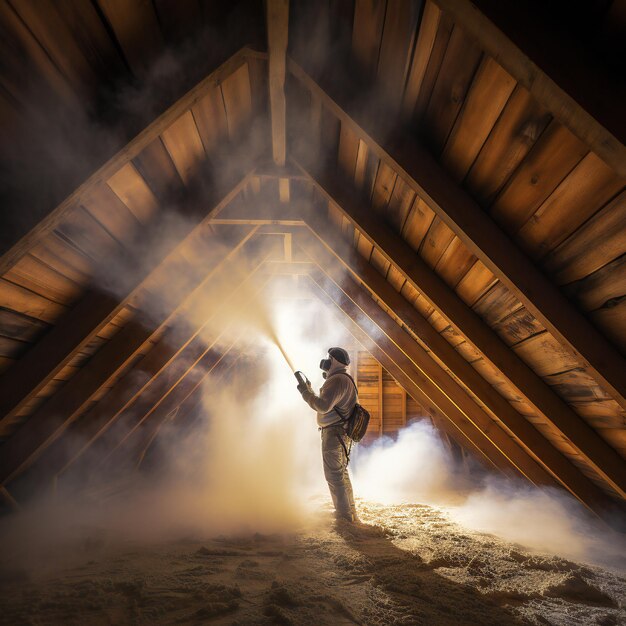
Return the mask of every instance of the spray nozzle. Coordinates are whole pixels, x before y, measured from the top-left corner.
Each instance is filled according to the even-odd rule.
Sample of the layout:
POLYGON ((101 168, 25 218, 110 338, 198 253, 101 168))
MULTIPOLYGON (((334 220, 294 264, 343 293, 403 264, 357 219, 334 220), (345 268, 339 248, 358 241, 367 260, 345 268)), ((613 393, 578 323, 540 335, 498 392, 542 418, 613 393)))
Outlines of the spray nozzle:
POLYGON ((303 385, 307 385, 310 383, 309 382, 308 378, 304 375, 302 371, 298 371, 294 372, 294 375, 298 381, 298 383, 303 385))

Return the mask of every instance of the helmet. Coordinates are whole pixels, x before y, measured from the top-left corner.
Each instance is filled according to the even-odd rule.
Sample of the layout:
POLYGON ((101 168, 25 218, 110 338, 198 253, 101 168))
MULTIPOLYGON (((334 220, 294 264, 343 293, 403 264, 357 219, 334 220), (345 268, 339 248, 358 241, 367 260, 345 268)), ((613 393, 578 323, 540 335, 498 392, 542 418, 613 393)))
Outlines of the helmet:
POLYGON ((328 354, 344 365, 348 366, 350 364, 350 360, 348 352, 344 349, 340 347, 332 347, 328 349, 328 354))

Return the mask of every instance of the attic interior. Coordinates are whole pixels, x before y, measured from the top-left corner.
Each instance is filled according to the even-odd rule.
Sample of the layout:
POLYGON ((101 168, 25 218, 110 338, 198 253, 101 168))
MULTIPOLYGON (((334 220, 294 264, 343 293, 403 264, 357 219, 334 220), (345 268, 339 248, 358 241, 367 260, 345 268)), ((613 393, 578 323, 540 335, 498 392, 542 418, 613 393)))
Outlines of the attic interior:
POLYGON ((626 217, 625 79, 626 5, 622 0, 496 2, 492 0, 329 0, 323 2, 166 0, 1 0, 0 5, 0 195, 0 624, 616 624, 626 622, 626 375, 626 217), (346 348, 361 403, 371 415, 368 431, 349 458, 360 523, 336 525, 323 472, 315 413, 302 401, 292 372, 302 370, 317 389, 324 383, 318 365, 331 345, 346 348))

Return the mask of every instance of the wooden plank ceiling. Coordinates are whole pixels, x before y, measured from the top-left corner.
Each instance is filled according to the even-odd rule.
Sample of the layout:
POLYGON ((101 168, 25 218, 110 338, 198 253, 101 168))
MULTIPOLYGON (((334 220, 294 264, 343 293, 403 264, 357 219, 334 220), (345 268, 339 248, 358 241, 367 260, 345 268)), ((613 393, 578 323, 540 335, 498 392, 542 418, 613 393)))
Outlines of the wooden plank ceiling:
MULTIPOLYGON (((298 3, 268 0, 266 20, 262 3, 241 2, 233 13, 207 10, 203 3, 107 2, 71 3, 64 13, 54 3, 4 2, 0 11, 7 64, 0 76, 4 159, 11 160, 10 143, 24 132, 31 173, 55 171, 60 182, 36 198, 38 224, 25 234, 13 222, 0 265, 0 482, 11 491, 28 490, 43 478, 90 469, 91 458, 141 458, 165 421, 194 413, 203 376, 223 376, 247 349, 228 326, 210 338, 201 333, 209 318, 220 319, 219 306, 180 333, 181 322, 197 301, 221 287, 231 268, 248 261, 239 282, 264 286, 268 270, 299 274, 298 283, 332 310, 358 341, 357 371, 364 401, 373 411, 372 436, 394 432, 414 416, 427 414, 452 442, 500 470, 523 475, 536 484, 562 485, 598 514, 626 497, 625 299, 626 202, 623 136, 610 109, 568 87, 569 83, 510 32, 510 24, 494 10, 461 0, 298 3), (119 82, 124 74, 156 95, 144 113, 142 131, 128 144, 122 132, 113 157, 110 145, 64 177, 44 150, 38 154, 32 133, 58 113, 101 106, 104 80, 119 82), (189 76, 172 87, 154 81, 155 61, 172 48, 188 59, 203 52, 210 63, 187 94, 189 76), (228 25, 245 15, 260 21, 218 45, 201 38, 215 25, 228 25), (29 90, 15 76, 35 67, 39 87, 55 104, 46 120, 29 90), (185 277, 171 302, 156 308, 155 298, 174 273, 185 277), (183 36, 200 19, 197 32, 192 56, 183 36), (158 234, 168 223, 177 233, 165 248, 158 234)), ((604 63, 602 88, 618 102, 623 92, 619 69, 604 63)), ((6 199, 14 216, 24 207, 18 179, 6 199)), ((609 28, 595 12, 594 29, 609 28)))

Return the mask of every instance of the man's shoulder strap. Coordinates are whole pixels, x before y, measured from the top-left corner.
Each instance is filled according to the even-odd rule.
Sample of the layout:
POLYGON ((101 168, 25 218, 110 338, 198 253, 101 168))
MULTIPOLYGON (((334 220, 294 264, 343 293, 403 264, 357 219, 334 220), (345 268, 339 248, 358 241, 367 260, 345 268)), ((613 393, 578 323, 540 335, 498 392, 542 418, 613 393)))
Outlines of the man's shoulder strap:
POLYGON ((344 375, 348 377, 352 383, 358 395, 358 389, 354 380, 352 376, 346 372, 337 372, 333 375, 344 375))

